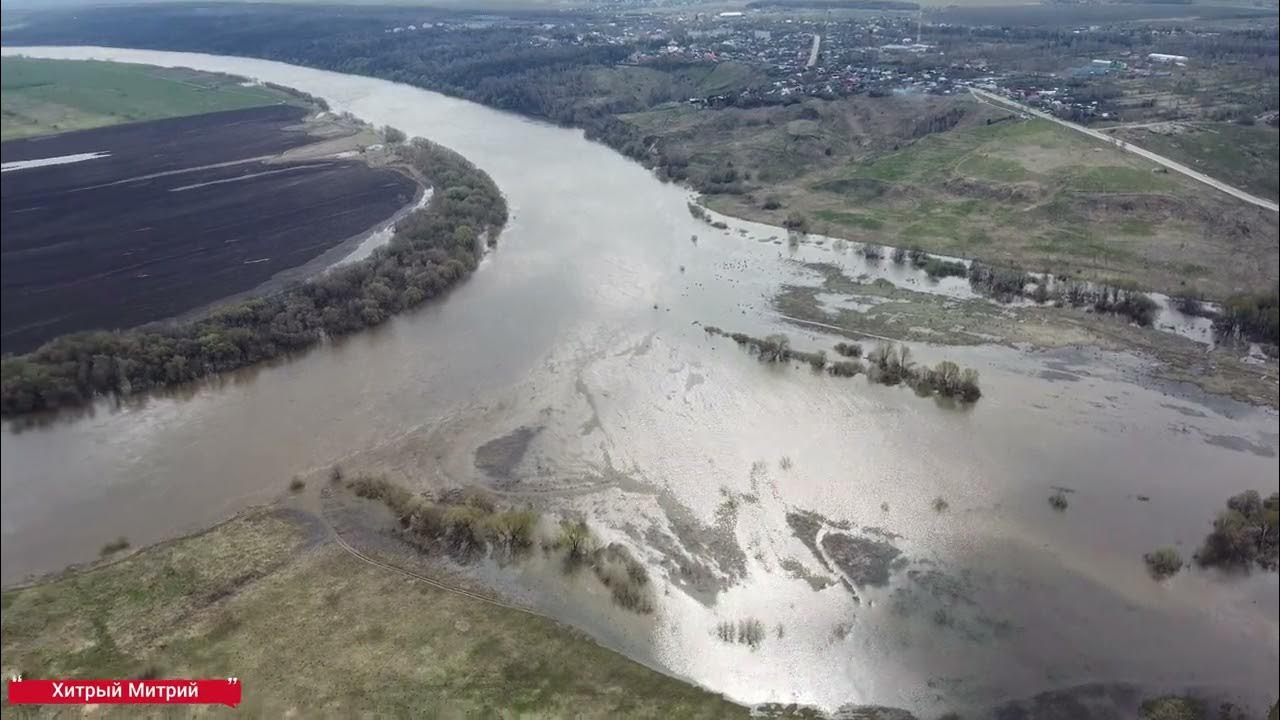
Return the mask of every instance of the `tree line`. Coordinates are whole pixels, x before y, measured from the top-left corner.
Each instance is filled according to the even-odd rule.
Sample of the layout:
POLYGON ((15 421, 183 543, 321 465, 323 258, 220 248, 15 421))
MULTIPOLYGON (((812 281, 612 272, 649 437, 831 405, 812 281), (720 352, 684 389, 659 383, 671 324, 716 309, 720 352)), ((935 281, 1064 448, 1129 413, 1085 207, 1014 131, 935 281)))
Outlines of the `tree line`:
POLYGON ((205 318, 168 327, 84 332, 58 338, 23 356, 5 358, 0 369, 0 412, 7 415, 82 405, 101 395, 126 395, 182 383, 308 348, 323 341, 382 323, 392 315, 415 306, 466 277, 475 267, 486 237, 491 244, 508 219, 505 200, 492 178, 456 152, 420 138, 396 148, 401 160, 425 177, 435 190, 429 203, 398 222, 392 240, 362 261, 334 269, 271 296, 252 299, 217 309, 205 318))

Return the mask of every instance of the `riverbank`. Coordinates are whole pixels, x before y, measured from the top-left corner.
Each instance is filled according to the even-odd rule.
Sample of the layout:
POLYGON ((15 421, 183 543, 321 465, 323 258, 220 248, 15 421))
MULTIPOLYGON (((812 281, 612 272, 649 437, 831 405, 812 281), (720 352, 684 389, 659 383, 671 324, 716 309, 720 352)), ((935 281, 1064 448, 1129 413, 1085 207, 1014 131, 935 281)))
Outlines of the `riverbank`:
MULTIPOLYGON (((607 718, 621 716, 721 718, 750 716, 747 708, 634 663, 554 621, 440 589, 402 573, 360 560, 337 543, 323 520, 295 502, 286 501, 279 506, 245 513, 209 530, 142 550, 124 560, 48 583, 3 593, 4 672, 32 677, 239 677, 246 690, 239 712, 259 717, 300 713, 307 717, 440 712, 479 715, 508 712, 607 718)), ((137 708, 102 717, 138 717, 137 708)))

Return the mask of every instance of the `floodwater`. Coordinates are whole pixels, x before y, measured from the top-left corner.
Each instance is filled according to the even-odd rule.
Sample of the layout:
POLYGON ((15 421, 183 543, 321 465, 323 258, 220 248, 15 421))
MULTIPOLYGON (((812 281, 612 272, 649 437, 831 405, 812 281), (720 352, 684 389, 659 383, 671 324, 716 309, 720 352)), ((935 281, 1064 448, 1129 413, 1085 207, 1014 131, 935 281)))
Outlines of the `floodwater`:
POLYGON ((702 323, 756 335, 787 331, 797 348, 830 350, 837 338, 796 329, 775 317, 769 299, 782 283, 818 282, 800 263, 837 256, 829 245, 779 246, 745 222, 720 232, 688 215, 688 193, 574 132, 403 85, 250 59, 100 48, 5 49, 44 57, 99 58, 227 72, 298 88, 376 125, 389 124, 453 147, 490 173, 509 198, 512 221, 476 274, 441 301, 295 359, 232 374, 182 392, 3 429, 2 553, 4 582, 93 558, 103 541, 124 534, 137 546, 214 523, 237 509, 278 496, 292 475, 343 466, 381 468, 404 483, 485 483, 550 509, 585 513, 603 540, 625 543, 650 566, 657 608, 650 619, 631 616, 532 567, 490 574, 512 592, 643 661, 747 702, 877 703, 936 713, 1093 681, 1123 680, 1154 689, 1209 688, 1260 707, 1274 699, 1280 637, 1278 576, 1189 570, 1162 584, 1147 577, 1140 556, 1153 548, 1176 544, 1188 558, 1227 496, 1246 489, 1277 490, 1279 427, 1275 413, 1146 380, 1146 360, 1116 353, 912 345, 919 362, 950 359, 981 371, 984 397, 970 408, 953 408, 908 390, 758 363, 726 338, 707 335, 702 323), (786 514, 814 510, 858 537, 893 537, 902 557, 885 586, 848 589, 790 530, 786 514), (756 648, 717 638, 718 623, 758 619, 768 632, 756 648), (477 469, 474 452, 497 438, 510 438, 499 476, 477 469), (1046 502, 1056 488, 1067 488, 1071 507, 1058 513, 1046 502))

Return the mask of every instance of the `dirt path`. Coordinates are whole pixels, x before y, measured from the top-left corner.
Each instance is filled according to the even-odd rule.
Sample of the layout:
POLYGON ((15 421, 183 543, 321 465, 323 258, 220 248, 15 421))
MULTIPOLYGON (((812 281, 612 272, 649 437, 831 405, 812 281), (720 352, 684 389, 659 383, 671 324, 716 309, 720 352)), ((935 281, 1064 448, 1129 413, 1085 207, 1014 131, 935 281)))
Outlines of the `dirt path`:
POLYGON ((1050 114, 981 89, 969 87, 971 94, 980 101, 1015 109, 1081 133, 1157 163, 1165 167, 1230 195, 1238 199, 1274 212, 1280 212, 1280 204, 1251 194, 1222 182, 1175 161, 1140 147, 1113 137, 1104 132, 1088 128, 1056 117, 1050 114))

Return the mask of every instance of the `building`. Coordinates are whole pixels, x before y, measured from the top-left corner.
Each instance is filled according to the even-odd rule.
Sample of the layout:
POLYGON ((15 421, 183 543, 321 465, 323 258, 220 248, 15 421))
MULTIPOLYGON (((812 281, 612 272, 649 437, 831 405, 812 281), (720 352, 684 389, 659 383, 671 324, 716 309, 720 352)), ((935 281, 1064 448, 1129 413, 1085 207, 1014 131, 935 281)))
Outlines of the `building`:
POLYGON ((1168 63, 1183 65, 1187 63, 1189 59, 1187 56, 1176 55, 1160 53, 1151 53, 1146 57, 1153 62, 1168 63))

